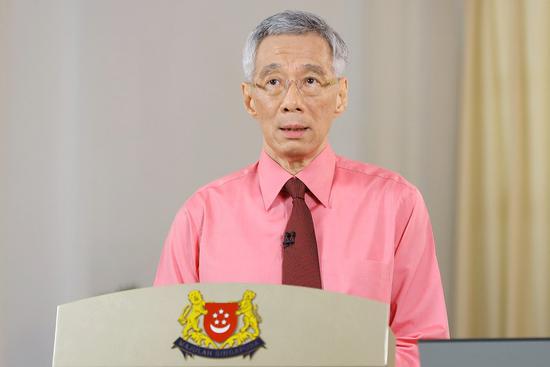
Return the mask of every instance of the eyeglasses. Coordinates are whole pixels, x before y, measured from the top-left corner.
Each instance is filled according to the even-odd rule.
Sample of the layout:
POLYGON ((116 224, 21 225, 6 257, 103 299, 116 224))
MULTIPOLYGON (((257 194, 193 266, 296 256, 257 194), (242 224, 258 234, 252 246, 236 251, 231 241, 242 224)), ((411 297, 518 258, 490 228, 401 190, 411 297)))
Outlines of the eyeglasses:
POLYGON ((294 82, 297 88, 303 96, 312 97, 321 95, 325 90, 325 89, 338 83, 338 79, 334 79, 326 82, 322 82, 313 77, 307 77, 300 80, 295 80, 272 78, 260 83, 254 83, 254 86, 261 90, 269 96, 272 97, 278 97, 286 93, 290 87, 291 83, 294 82))

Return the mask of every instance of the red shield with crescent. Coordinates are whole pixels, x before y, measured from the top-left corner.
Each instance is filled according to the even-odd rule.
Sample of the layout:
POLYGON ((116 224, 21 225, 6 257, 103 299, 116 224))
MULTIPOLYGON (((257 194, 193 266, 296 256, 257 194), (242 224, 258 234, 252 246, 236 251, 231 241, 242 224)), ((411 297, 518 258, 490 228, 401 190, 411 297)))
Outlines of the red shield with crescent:
POLYGON ((205 306, 207 313, 204 317, 204 328, 209 337, 217 343, 222 343, 232 335, 234 334, 238 321, 238 317, 236 313, 238 309, 238 302, 233 302, 231 303, 206 303, 205 306))

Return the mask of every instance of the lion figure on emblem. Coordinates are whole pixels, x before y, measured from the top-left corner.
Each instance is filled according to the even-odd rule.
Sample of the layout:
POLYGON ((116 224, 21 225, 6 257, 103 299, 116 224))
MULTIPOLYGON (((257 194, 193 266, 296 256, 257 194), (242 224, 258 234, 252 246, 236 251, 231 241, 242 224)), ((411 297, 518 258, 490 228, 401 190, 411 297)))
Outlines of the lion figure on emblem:
POLYGON ((257 311, 258 306, 253 304, 252 301, 256 295, 252 290, 246 290, 243 295, 242 299, 239 303, 239 310, 237 311, 237 315, 243 315, 243 320, 244 324, 242 328, 241 327, 241 332, 246 332, 250 327, 252 330, 251 337, 254 338, 258 336, 259 332, 258 323, 262 321, 257 311))
POLYGON ((204 334, 199 326, 199 320, 202 315, 206 315, 207 311, 205 307, 205 302, 201 293, 197 290, 194 290, 189 293, 188 298, 191 304, 186 306, 178 320, 178 321, 184 328, 182 332, 182 336, 184 340, 191 339, 199 345, 211 346, 216 347, 216 345, 208 336, 204 334))
POLYGON ((222 344, 221 348, 236 346, 240 345, 249 339, 252 340, 256 338, 259 334, 259 329, 258 324, 262 321, 257 311, 258 306, 253 304, 252 301, 256 295, 252 290, 246 290, 243 295, 242 299, 239 303, 239 308, 236 313, 238 315, 243 315, 243 326, 238 333, 231 337, 222 344), (248 330, 251 329, 251 332, 248 330))

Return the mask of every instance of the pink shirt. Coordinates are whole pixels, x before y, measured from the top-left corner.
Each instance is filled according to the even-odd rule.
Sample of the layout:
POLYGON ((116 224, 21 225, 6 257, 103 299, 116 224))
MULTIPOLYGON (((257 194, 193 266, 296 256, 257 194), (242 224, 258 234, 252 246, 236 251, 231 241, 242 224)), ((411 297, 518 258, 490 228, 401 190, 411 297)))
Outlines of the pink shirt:
MULTIPOLYGON (((318 247, 323 289, 373 299, 390 304, 390 325, 396 337, 397 349, 396 366, 419 366, 418 353, 415 341, 420 338, 449 338, 446 311, 430 221, 426 207, 418 190, 397 174, 375 166, 349 160, 335 155, 329 145, 306 167, 296 176, 306 184, 312 194, 306 194, 305 200, 312 213, 318 247)), ((280 193, 282 187, 291 176, 263 151, 258 162, 203 187, 190 197, 177 214, 165 243, 156 275, 155 285, 201 282, 243 282, 281 284, 282 274, 282 237, 292 206, 292 199, 280 193)))

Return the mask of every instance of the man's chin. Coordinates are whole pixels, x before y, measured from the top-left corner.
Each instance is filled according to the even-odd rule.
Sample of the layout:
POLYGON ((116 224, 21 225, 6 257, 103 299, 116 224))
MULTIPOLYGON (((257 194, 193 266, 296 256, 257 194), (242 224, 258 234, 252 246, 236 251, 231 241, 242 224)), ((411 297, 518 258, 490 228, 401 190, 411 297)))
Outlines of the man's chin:
POLYGON ((316 154, 317 149, 314 147, 308 146, 304 144, 290 144, 280 151, 278 155, 286 160, 291 161, 300 161, 307 160, 313 158, 316 154))
POLYGON ((322 144, 315 144, 311 141, 306 141, 299 139, 285 140, 272 142, 273 144, 269 144, 264 140, 264 147, 269 155, 276 160, 293 161, 297 162, 300 161, 308 160, 315 157, 322 149, 322 144))

